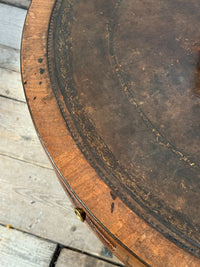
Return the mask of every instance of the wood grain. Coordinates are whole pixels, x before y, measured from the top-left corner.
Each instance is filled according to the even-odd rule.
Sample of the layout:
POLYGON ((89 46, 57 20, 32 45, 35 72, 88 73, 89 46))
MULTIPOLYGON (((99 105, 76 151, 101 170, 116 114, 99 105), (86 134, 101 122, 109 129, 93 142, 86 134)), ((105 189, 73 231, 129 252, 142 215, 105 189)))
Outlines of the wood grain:
POLYGON ((27 11, 22 9, 11 6, 6 5, 0 3, 0 43, 1 45, 5 45, 11 47, 11 48, 20 49, 21 42, 21 38, 23 26, 26 14, 27 11))
POLYGON ((38 238, 33 236, 28 235, 19 231, 0 226, 0 263, 1 267, 14 267, 18 266, 23 267, 28 267, 26 266, 35 267, 41 266, 48 267, 56 247, 56 244, 38 238))
POLYGON ((74 251, 65 249, 62 249, 57 261, 55 265, 57 267, 62 267, 71 266, 78 267, 82 266, 93 267, 110 267, 117 266, 112 264, 111 264, 93 257, 78 253, 74 251))
MULTIPOLYGON (((11 71, 20 72, 20 51, 17 49, 12 48, 8 46, 2 45, 0 43, 0 67, 6 69, 10 70, 11 71)), ((3 83, 2 81, 0 84, 2 85, 3 83)))
POLYGON ((31 0, 1 0, 1 2, 7 4, 15 6, 21 8, 28 9, 31 2, 31 0))
POLYGON ((19 100, 25 101, 21 80, 20 69, 20 50, 22 31, 25 18, 26 14, 26 10, 22 10, 22 9, 10 6, 4 4, 0 4, 0 55, 1 53, 0 62, 0 94, 9 97, 19 100), (14 20, 11 18, 16 18, 14 20))
MULTIPOLYGON (((46 155, 42 149, 31 120, 29 114, 28 109, 25 103, 20 103, 10 99, 0 98, 0 112, 1 116, 0 123, 0 153, 5 155, 29 162, 45 167, 53 169, 52 168, 46 155)), ((16 91, 20 92, 19 87, 16 91)))
POLYGON ((20 73, 15 71, 0 67, 0 94, 4 96, 25 102, 25 98, 21 81, 21 77, 20 73))

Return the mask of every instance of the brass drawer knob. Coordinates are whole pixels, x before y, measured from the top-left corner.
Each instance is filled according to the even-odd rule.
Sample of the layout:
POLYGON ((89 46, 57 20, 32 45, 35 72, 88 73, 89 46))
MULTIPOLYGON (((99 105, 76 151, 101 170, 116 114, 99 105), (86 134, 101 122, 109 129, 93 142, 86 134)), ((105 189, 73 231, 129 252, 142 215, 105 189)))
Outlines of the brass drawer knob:
POLYGON ((79 208, 75 208, 75 213, 79 220, 82 220, 80 221, 84 222, 86 215, 86 214, 83 209, 79 208))

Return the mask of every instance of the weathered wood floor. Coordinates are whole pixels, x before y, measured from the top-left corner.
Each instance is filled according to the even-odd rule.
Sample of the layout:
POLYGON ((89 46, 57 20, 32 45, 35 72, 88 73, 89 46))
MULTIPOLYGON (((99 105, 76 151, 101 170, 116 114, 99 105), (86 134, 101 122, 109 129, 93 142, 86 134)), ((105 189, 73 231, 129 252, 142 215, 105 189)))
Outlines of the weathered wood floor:
POLYGON ((79 222, 74 214, 72 206, 61 187, 36 135, 27 107, 21 83, 20 68, 20 45, 23 26, 30 0, 4 0, 0 2, 0 267, 47 266, 54 266, 58 267, 65 266, 86 266, 90 267, 101 266, 121 266, 120 262, 108 252, 89 229, 83 223, 79 222))

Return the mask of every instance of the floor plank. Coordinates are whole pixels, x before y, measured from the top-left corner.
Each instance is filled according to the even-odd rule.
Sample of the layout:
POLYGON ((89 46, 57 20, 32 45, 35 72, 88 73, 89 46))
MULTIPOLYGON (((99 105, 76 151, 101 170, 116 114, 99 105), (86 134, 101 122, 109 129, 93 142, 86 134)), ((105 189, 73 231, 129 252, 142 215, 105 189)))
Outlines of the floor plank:
POLYGON ((89 267, 113 267, 117 265, 113 264, 101 260, 87 255, 70 250, 66 249, 62 249, 62 250, 55 265, 57 267, 64 267, 69 266, 78 267, 82 266, 89 267))
POLYGON ((3 45, 11 47, 11 48, 20 49, 22 32, 24 22, 27 11, 23 9, 15 7, 0 3, 0 44, 3 45))
MULTIPOLYGON (((6 46, 0 44, 0 68, 9 69, 7 70, 18 72, 20 73, 20 51, 17 49, 16 49, 6 46)), ((2 84, 1 82, 0 84, 2 84)))
POLYGON ((0 100, 0 154, 1 154, 16 158, 36 164, 45 167, 53 169, 46 155, 36 134, 26 103, 22 103, 1 97, 0 100))
POLYGON ((42 267, 48 267, 52 257, 56 248, 56 244, 49 242, 27 234, 23 233, 19 231, 0 226, 0 266, 3 267, 42 267))
POLYGON ((3 68, 0 67, 0 94, 4 96, 12 98, 17 100, 26 101, 21 80, 21 76, 19 72, 18 72, 3 68))
POLYGON ((28 9, 31 2, 31 0, 0 0, 0 2, 11 5, 22 8, 27 9, 28 9))
POLYGON ((36 235, 41 236, 59 243, 98 255, 101 255, 104 246, 101 243, 85 224, 81 222, 76 218, 72 205, 65 194, 53 170, 44 168, 6 157, 0 156, 0 211, 0 223, 5 225, 10 224, 15 228, 19 228, 36 235))

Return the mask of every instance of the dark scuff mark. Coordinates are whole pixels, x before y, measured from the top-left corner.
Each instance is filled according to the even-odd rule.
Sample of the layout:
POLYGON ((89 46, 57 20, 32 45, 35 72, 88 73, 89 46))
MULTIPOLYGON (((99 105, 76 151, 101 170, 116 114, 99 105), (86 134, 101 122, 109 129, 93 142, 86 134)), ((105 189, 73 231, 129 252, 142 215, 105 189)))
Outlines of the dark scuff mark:
POLYGON ((196 71, 195 84, 195 88, 193 90, 195 95, 199 97, 200 97, 200 50, 198 53, 198 59, 196 67, 196 71))
POLYGON ((76 226, 72 226, 71 229, 72 232, 75 232, 77 230, 76 226))
POLYGON ((46 69, 40 68, 40 74, 43 74, 45 70, 46 69))
POLYGON ((111 213, 113 213, 114 209, 114 202, 112 202, 111 207, 111 213))
POLYGON ((42 63, 43 61, 42 57, 41 59, 40 57, 38 60, 39 63, 42 63))
POLYGON ((43 83, 40 81, 39 84, 40 85, 43 83))
POLYGON ((36 96, 32 99, 35 100, 36 100, 37 97, 36 96))
POLYGON ((30 141, 31 139, 31 137, 27 136, 20 136, 26 141, 30 141))
POLYGON ((110 190, 110 194, 113 200, 117 199, 116 198, 116 195, 111 191, 110 190))

